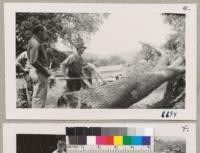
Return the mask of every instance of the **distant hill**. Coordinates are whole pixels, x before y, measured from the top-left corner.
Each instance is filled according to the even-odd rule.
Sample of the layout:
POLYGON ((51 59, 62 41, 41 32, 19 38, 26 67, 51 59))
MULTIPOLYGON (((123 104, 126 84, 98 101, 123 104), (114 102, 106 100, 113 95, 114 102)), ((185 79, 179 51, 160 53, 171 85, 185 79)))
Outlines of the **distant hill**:
MULTIPOLYGON (((116 54, 106 56, 94 54, 92 53, 85 52, 83 55, 83 57, 84 61, 95 64, 97 66, 101 66, 116 65, 128 63, 131 63, 131 60, 132 62, 136 53, 134 52, 127 52, 116 54)), ((61 62, 67 58, 72 52, 73 51, 68 51, 64 52, 51 48, 49 48, 48 51, 48 56, 50 60, 52 63, 52 68, 57 68, 59 67, 61 62)))
POLYGON ((124 59, 127 63, 131 63, 134 59, 134 57, 135 57, 137 52, 135 51, 125 51, 127 52, 123 52, 119 54, 120 57, 124 59))
POLYGON ((136 52, 132 51, 127 51, 125 52, 121 52, 116 54, 112 54, 107 56, 105 55, 101 55, 89 53, 87 52, 83 54, 83 58, 88 59, 93 59, 91 58, 96 59, 108 59, 108 58, 113 56, 117 56, 124 60, 125 60, 126 63, 128 63, 132 62, 136 54, 136 52))

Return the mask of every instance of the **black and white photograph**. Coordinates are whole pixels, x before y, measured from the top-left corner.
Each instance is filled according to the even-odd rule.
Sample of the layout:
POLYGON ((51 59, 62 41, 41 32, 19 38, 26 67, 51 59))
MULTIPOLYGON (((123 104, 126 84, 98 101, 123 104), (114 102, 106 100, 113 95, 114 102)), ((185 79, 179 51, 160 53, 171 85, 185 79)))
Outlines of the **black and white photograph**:
POLYGON ((155 153, 186 153, 186 139, 183 137, 155 137, 155 143, 154 141, 155 145, 155 153))
POLYGON ((17 107, 22 108, 43 108, 47 107, 78 108, 144 108, 185 108, 185 14, 161 13, 163 14, 135 14, 89 13, 16 13, 16 59, 17 107), (150 24, 153 20, 155 24, 150 24))
MULTIPOLYGON (((196 70, 194 66, 196 50, 195 49, 195 36, 191 36, 192 30, 190 20, 195 17, 194 6, 174 5, 161 5, 153 5, 147 6, 141 5, 141 8, 136 6, 112 5, 116 7, 111 8, 111 4, 102 9, 100 5, 88 6, 89 11, 84 10, 82 5, 71 5, 65 5, 72 11, 62 11, 63 8, 55 7, 55 11, 49 10, 41 4, 43 9, 39 11, 34 6, 29 9, 13 11, 15 25, 12 29, 15 35, 13 39, 15 46, 9 51, 15 59, 15 63, 12 67, 15 79, 12 81, 15 85, 12 90, 8 89, 6 93, 13 98, 9 92, 15 91, 15 101, 12 101, 13 109, 30 111, 30 110, 63 108, 62 110, 90 110, 121 110, 132 112, 136 110, 154 110, 156 111, 168 109, 172 111, 181 110, 181 111, 188 110, 192 111, 195 102, 196 90, 191 88, 196 82, 195 74, 196 70), (78 7, 79 11, 73 11, 78 7), (189 42, 194 40, 192 44, 189 42)), ((7 71, 11 71, 10 67, 6 67, 7 71)), ((11 80, 6 80, 9 85, 11 80)), ((10 41, 6 43, 10 46, 10 41)), ((12 58, 7 54, 8 58, 12 58)), ((159 118, 162 111, 160 111, 159 118)))
POLYGON ((66 147, 65 136, 63 135, 50 135, 32 134, 17 134, 16 136, 16 140, 17 152, 15 153, 66 153, 66 147))

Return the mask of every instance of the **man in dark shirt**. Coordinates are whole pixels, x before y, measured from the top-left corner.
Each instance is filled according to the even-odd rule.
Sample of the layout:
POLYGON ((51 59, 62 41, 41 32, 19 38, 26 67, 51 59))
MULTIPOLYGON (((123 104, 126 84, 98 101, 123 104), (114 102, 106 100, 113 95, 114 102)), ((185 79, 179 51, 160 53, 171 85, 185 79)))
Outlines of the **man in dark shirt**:
POLYGON ((71 91, 69 92, 80 90, 82 82, 81 76, 82 77, 83 60, 81 55, 82 55, 86 48, 84 45, 84 44, 81 43, 76 46, 76 52, 72 53, 68 58, 61 63, 61 68, 63 73, 66 74, 69 78, 69 80, 67 80, 67 90, 71 91))
POLYGON ((39 25, 34 28, 33 33, 34 34, 32 38, 30 40, 27 47, 27 53, 29 62, 31 66, 30 75, 31 79, 32 77, 33 85, 33 91, 32 104, 32 108, 41 108, 45 107, 45 105, 47 94, 48 77, 51 75, 47 68, 47 57, 44 49, 43 42, 43 41, 46 37, 46 28, 41 25, 39 25))

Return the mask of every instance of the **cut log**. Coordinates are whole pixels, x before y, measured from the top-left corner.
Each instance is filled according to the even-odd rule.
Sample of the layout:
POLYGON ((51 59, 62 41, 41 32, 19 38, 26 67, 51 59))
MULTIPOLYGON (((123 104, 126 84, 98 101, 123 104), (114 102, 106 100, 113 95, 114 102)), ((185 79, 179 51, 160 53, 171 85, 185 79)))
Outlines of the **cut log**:
POLYGON ((121 80, 102 86, 92 89, 91 89, 68 93, 63 93, 63 95, 61 98, 62 102, 64 100, 66 104, 68 103, 75 104, 74 108, 114 108, 127 108, 138 101, 145 97, 155 89, 165 82, 172 79, 177 76, 184 73, 185 71, 184 67, 173 67, 171 66, 161 71, 148 73, 147 73, 137 76, 129 77, 125 79, 121 80), (131 96, 131 102, 130 100, 130 96, 131 96))

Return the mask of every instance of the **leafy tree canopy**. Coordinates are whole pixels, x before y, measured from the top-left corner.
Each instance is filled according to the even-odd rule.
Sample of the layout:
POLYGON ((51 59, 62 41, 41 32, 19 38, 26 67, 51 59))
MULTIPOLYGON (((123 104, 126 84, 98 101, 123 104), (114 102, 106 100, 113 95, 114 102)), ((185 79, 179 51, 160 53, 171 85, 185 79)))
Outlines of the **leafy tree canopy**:
POLYGON ((29 39, 31 38, 33 29, 36 25, 41 24, 45 26, 47 28, 48 32, 48 37, 47 41, 48 43, 52 43, 56 41, 58 37, 60 37, 64 39, 65 43, 72 47, 72 48, 78 43, 87 41, 90 39, 90 35, 95 32, 98 31, 99 27, 103 22, 103 19, 108 17, 110 15, 107 13, 101 13, 103 14, 95 13, 17 13, 16 16, 16 56, 17 56, 22 52, 26 50, 26 47, 29 39))
POLYGON ((172 53, 172 54, 176 55, 183 56, 185 51, 185 14, 176 14, 166 13, 164 14, 163 14, 165 18, 164 21, 165 23, 170 25, 174 31, 174 33, 170 35, 169 36, 167 41, 164 46, 165 48, 170 50, 172 53))

